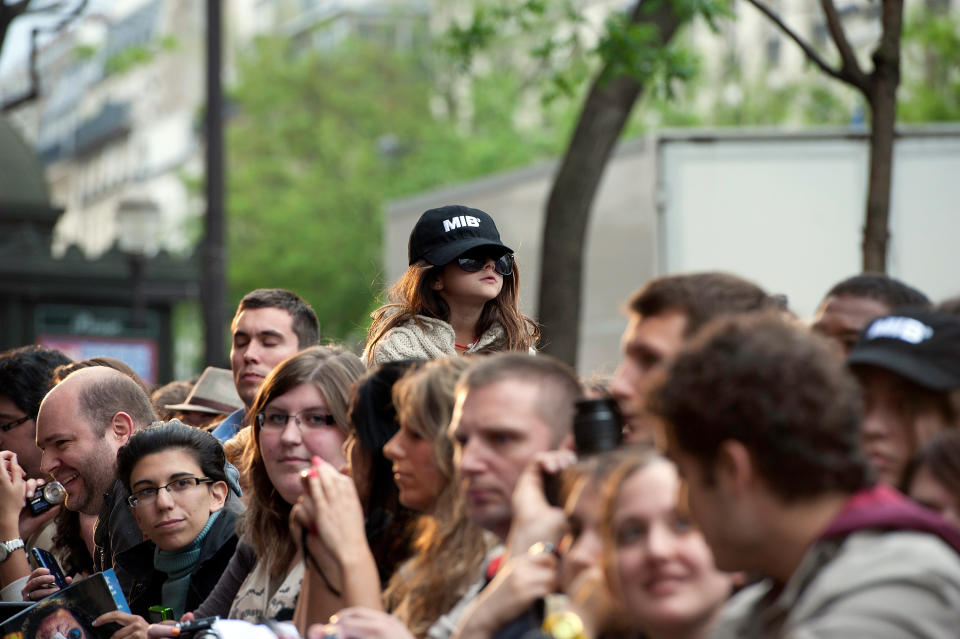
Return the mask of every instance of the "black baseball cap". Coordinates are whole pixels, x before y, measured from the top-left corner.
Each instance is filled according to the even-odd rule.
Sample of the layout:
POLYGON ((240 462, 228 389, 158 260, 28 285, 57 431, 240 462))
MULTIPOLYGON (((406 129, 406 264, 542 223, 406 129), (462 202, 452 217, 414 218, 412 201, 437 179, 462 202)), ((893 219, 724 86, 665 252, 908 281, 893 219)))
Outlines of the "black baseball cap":
POLYGON ((864 331, 846 361, 850 366, 867 365, 885 369, 922 387, 943 392, 960 388, 960 318, 945 313, 921 309, 901 309, 894 314, 873 320, 864 331))
POLYGON ((432 265, 445 265, 471 249, 482 247, 489 247, 496 250, 497 256, 504 253, 513 253, 512 249, 502 244, 498 230, 492 218, 485 211, 460 205, 449 205, 425 211, 420 218, 411 233, 408 246, 409 264, 413 264, 422 258, 432 265))

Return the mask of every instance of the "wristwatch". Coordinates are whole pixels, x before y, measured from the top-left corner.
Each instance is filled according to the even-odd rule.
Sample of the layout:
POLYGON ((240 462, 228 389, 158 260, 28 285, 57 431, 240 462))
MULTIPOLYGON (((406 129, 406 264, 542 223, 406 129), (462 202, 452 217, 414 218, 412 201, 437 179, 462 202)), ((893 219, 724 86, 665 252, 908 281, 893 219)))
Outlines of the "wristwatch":
POLYGON ((10 555, 10 554, 19 549, 24 548, 24 544, 23 540, 19 538, 15 538, 4 542, 0 542, 0 563, 4 562, 10 555))

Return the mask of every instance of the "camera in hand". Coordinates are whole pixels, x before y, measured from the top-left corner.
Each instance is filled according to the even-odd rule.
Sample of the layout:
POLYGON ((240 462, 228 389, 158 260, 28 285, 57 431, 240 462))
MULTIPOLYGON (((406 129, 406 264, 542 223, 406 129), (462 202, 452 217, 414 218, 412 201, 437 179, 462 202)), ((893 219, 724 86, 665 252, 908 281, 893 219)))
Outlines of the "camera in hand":
POLYGON ((220 639, 220 636, 214 628, 214 624, 220 619, 217 615, 212 617, 206 617, 180 623, 178 638, 182 639, 186 637, 194 639, 220 639))
POLYGON ((68 585, 58 561, 50 552, 44 549, 33 547, 28 554, 28 560, 33 569, 40 568, 46 568, 54 579, 54 584, 58 589, 65 589, 68 585))
POLYGON ((615 400, 607 398, 598 399, 584 399, 576 401, 576 409, 573 428, 576 452, 580 457, 617 449, 621 444, 623 436, 623 420, 615 400))
POLYGON ((28 500, 28 504, 31 512, 35 517, 64 502, 67 495, 66 490, 60 482, 55 481, 45 484, 36 491, 33 497, 28 500))

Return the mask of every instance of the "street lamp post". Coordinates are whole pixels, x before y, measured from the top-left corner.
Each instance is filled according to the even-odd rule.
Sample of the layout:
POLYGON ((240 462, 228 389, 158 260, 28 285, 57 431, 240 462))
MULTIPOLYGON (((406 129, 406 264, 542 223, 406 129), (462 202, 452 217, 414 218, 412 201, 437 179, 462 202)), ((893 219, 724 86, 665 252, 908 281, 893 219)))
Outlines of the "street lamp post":
POLYGON ((155 254, 157 249, 156 241, 159 224, 159 209, 153 201, 145 198, 132 198, 121 201, 117 213, 117 224, 118 228, 117 245, 127 258, 131 278, 132 324, 135 328, 143 328, 146 304, 144 290, 144 274, 147 260, 155 254))

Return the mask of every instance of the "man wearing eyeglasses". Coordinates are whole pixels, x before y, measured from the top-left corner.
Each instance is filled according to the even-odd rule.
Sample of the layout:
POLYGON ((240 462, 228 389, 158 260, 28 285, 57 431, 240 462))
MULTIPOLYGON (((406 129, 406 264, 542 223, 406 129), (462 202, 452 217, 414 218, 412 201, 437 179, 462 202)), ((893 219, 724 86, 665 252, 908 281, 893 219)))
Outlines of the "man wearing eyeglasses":
MULTIPOLYGON (((125 501, 127 493, 116 479, 116 454, 134 432, 157 420, 148 396, 131 378, 111 368, 98 366, 74 371, 49 392, 41 403, 37 418, 36 443, 42 451, 41 469, 63 485, 67 492, 66 509, 98 516, 95 534, 94 570, 100 571, 112 567, 114 556, 142 540, 125 501)), ((130 582, 129 576, 117 569, 121 587, 126 591, 130 582)), ((30 594, 36 599, 49 593, 39 591, 30 594)))
POLYGON ((28 480, 42 478, 40 459, 41 453, 35 442, 37 412, 41 401, 51 385, 52 372, 58 366, 71 361, 61 352, 32 344, 0 354, 0 454, 4 467, 0 473, 0 588, 0 599, 7 601, 20 599, 20 590, 29 571, 25 553, 35 547, 47 549, 51 548, 54 529, 51 521, 59 508, 52 508, 35 517, 23 504, 28 480))
POLYGON ((244 408, 236 411, 225 418, 212 432, 222 443, 234 436, 241 429, 246 411, 252 404, 265 378, 275 366, 288 357, 306 348, 317 344, 319 337, 319 323, 313 308, 294 293, 283 289, 257 289, 245 295, 241 301, 232 322, 231 367, 237 392, 244 404, 244 408))

